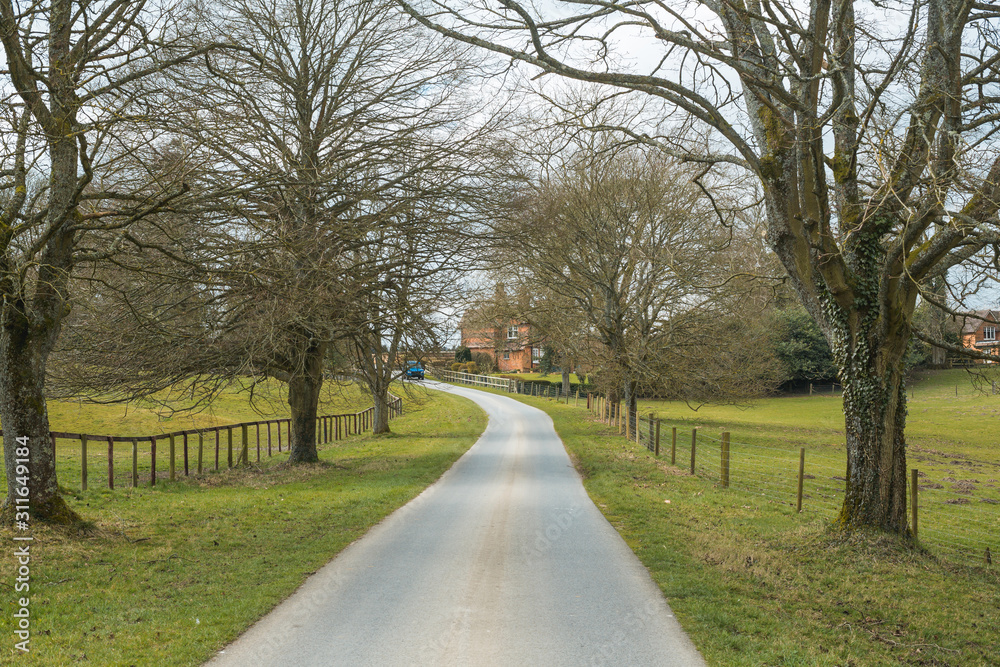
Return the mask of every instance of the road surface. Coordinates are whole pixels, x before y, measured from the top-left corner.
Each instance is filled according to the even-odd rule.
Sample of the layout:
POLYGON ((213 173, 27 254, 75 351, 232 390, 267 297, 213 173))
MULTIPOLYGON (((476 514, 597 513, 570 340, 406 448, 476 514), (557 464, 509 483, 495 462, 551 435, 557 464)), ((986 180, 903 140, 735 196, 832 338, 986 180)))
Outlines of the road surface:
POLYGON ((706 664, 674 618, 666 602, 642 565, 590 500, 546 414, 511 399, 462 387, 428 383, 439 389, 471 398, 489 414, 489 425, 480 439, 439 481, 350 546, 302 585, 299 590, 208 663, 211 667, 290 666, 364 666, 443 665, 547 667, 593 665, 697 666, 706 664))

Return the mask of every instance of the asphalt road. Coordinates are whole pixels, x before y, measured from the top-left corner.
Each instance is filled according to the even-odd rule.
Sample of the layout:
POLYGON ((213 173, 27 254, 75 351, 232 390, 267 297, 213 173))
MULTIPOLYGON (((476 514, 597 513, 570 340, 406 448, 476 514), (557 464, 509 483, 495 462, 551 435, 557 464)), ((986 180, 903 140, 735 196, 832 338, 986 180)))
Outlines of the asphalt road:
POLYGON ((706 664, 674 618, 663 596, 637 558, 589 499, 547 415, 511 399, 470 389, 429 384, 472 399, 489 414, 489 425, 479 441, 433 486, 377 526, 305 582, 299 590, 208 663, 213 666, 352 666, 443 665, 548 667, 590 665, 696 666, 706 664))

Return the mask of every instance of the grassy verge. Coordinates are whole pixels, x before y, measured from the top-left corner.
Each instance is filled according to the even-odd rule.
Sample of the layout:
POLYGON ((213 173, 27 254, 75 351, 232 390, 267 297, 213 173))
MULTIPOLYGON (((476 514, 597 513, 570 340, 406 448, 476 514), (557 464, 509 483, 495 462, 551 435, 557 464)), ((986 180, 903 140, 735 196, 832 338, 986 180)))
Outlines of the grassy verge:
MULTIPOLYGON (((93 489, 70 498, 71 506, 92 522, 75 534, 38 527, 32 547, 30 606, 32 617, 31 654, 21 654, 13 648, 12 619, 9 613, 0 618, 0 635, 6 638, 0 652, 3 664, 60 665, 81 662, 103 665, 198 665, 290 594, 304 579, 372 526, 433 482, 473 443, 485 427, 486 416, 469 401, 433 391, 424 401, 407 401, 407 413, 392 423, 393 434, 381 437, 366 435, 321 447, 319 465, 289 468, 276 459, 252 466, 150 487, 120 490, 93 489)), ((0 560, 0 575, 5 601, 14 599, 15 560, 8 555, 0 560)), ((12 545, 10 531, 3 532, 4 543, 12 545)))
POLYGON ((1000 580, 995 569, 959 566, 886 537, 858 535, 849 538, 827 531, 831 516, 796 514, 794 506, 740 489, 723 489, 671 466, 591 420, 584 410, 540 399, 517 397, 548 412, 583 476, 588 493, 648 568, 682 624, 711 665, 995 665, 1000 651, 1000 580))

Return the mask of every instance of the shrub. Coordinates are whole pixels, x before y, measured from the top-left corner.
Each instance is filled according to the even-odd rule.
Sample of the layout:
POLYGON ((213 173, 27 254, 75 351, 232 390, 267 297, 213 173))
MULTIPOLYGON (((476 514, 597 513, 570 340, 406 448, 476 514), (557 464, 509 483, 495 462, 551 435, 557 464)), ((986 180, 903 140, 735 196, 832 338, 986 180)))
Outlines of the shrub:
POLYGON ((470 361, 465 364, 468 373, 473 374, 478 373, 478 364, 474 361, 470 361))
POLYGON ((460 372, 465 368, 465 364, 458 362, 453 362, 450 366, 452 372, 460 372))
POLYGON ((488 373, 492 372, 496 370, 496 363, 494 357, 485 353, 476 353, 470 361, 475 363, 481 372, 488 373))

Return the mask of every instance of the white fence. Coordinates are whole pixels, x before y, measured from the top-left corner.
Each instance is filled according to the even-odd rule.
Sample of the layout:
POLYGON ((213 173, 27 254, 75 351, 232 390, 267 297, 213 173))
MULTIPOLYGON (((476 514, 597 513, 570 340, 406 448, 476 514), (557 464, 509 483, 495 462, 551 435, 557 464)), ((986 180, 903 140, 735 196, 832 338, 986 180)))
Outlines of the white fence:
POLYGON ((510 392, 516 392, 515 386, 516 380, 489 376, 447 371, 438 371, 434 374, 445 381, 476 386, 480 386, 498 389, 510 392))

